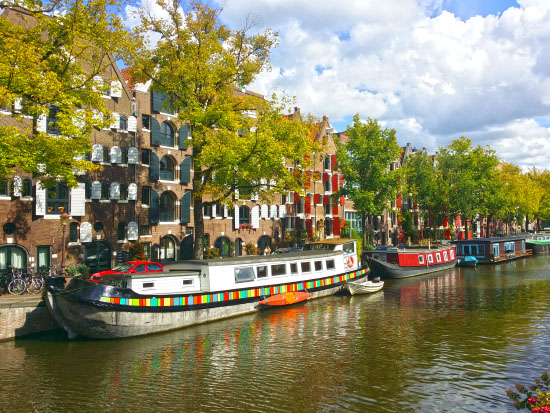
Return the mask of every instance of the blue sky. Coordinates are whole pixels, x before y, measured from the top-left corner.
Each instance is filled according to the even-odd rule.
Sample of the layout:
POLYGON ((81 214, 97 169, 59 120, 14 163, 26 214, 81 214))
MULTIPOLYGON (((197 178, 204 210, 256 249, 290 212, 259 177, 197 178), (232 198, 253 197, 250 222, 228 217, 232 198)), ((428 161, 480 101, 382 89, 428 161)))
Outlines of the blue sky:
POLYGON ((518 7, 517 1, 513 0, 443 0, 442 8, 450 12, 464 20, 477 15, 484 17, 488 16, 490 14, 497 15, 508 9, 510 7, 518 7))

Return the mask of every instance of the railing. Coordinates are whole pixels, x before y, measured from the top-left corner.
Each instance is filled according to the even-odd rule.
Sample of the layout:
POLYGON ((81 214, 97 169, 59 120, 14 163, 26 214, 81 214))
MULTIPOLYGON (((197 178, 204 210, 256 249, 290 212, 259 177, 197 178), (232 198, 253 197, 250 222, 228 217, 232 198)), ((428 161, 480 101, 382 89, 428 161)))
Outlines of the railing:
POLYGON ((526 249, 526 250, 510 252, 496 255, 493 255, 493 262, 497 262, 509 260, 522 257, 531 256, 532 254, 532 249, 526 249))

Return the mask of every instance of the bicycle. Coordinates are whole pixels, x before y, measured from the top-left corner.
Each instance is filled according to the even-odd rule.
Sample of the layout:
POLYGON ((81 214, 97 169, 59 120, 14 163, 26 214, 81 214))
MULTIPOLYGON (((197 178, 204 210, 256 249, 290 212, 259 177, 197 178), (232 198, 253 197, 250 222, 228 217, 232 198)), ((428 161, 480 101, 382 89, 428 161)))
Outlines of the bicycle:
POLYGON ((27 286, 26 291, 33 294, 38 294, 42 293, 45 285, 45 281, 44 276, 31 270, 27 270, 26 279, 27 286))
POLYGON ((11 266, 11 280, 8 286, 8 290, 10 294, 17 295, 21 295, 26 291, 27 287, 27 283, 23 278, 21 272, 17 269, 11 266))
POLYGON ((9 272, 5 271, 7 272, 4 272, 0 273, 0 295, 5 292, 7 291, 9 282, 10 282, 11 278, 9 272))

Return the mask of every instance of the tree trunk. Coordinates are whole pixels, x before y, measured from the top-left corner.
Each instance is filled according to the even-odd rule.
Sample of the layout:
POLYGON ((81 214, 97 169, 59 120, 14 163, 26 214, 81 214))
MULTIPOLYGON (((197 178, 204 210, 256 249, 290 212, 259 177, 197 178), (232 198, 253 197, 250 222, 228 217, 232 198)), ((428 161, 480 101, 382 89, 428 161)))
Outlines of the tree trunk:
POLYGON ((466 216, 464 215, 463 214, 464 224, 464 239, 467 240, 468 240, 468 220, 466 216))
POLYGON ((528 232, 529 224, 529 219, 527 215, 526 214, 525 221, 525 232, 528 232))
POLYGON ((195 171, 193 178, 193 201, 194 233, 193 259, 199 260, 203 259, 204 243, 204 224, 203 213, 202 196, 195 197, 194 194, 201 193, 203 176, 201 171, 195 171))
POLYGON ((362 229, 363 235, 363 245, 364 247, 368 245, 367 242, 367 230, 366 215, 363 211, 361 214, 362 229))

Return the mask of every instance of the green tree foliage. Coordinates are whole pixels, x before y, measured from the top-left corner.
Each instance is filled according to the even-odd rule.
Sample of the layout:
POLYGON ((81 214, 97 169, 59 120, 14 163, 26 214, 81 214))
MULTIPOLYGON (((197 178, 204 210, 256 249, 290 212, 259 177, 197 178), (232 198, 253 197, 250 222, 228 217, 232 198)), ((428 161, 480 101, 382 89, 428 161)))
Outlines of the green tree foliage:
POLYGON ((304 155, 312 152, 313 146, 308 122, 282 115, 291 103, 286 99, 267 100, 255 95, 240 93, 240 89, 250 84, 260 72, 269 68, 270 49, 278 44, 276 34, 268 30, 263 33, 250 34, 253 24, 247 23, 243 29, 232 31, 218 22, 220 12, 196 1, 190 2, 190 9, 185 13, 178 3, 158 0, 167 17, 155 17, 146 8, 140 11, 141 24, 137 32, 142 35, 153 32, 162 37, 154 47, 146 45, 136 51, 131 62, 134 79, 144 81, 152 79, 153 89, 168 95, 180 121, 188 124, 191 130, 191 143, 194 166, 193 196, 195 235, 194 258, 202 258, 202 243, 204 227, 202 213, 203 204, 220 202, 229 205, 236 190, 241 194, 257 193, 261 197, 269 197, 274 193, 299 188, 300 177, 289 173, 282 159, 300 160, 304 164, 304 155))
POLYGON ((431 223, 434 228, 442 224, 445 208, 445 201, 443 197, 443 192, 441 187, 442 181, 439 177, 437 169, 432 157, 424 153, 418 153, 408 157, 405 161, 406 188, 404 188, 405 192, 409 193, 412 199, 418 206, 420 215, 426 223, 431 223))
POLYGON ((366 220, 367 216, 380 215, 386 209, 395 198, 397 191, 401 174, 400 169, 390 170, 390 165, 398 159, 401 149, 396 143, 395 130, 386 128, 382 129, 376 120, 368 119, 366 123, 361 121, 357 113, 352 126, 348 126, 346 134, 348 138, 348 143, 338 143, 337 157, 339 162, 339 167, 345 179, 345 184, 340 188, 339 195, 347 195, 354 203, 354 207, 362 216, 364 242, 366 246, 367 240, 366 220))
POLYGON ((25 0, 17 2, 17 9, 1 4, 0 29, 0 104, 14 113, 0 130, 0 179, 10 178, 16 169, 31 173, 48 187, 55 185, 55 180, 63 180, 70 186, 76 186, 75 170, 90 170, 95 168, 93 164, 83 159, 90 146, 90 135, 94 127, 102 127, 108 115, 101 97, 103 86, 94 84, 94 76, 102 73, 107 65, 124 55, 132 43, 115 9, 121 4, 116 0, 94 0, 82 1, 60 0, 46 1, 25 0), (56 122, 49 127, 57 129, 58 133, 53 135, 39 131, 39 122, 50 114, 53 107, 58 109, 56 122))
POLYGON ((446 147, 442 148, 436 158, 442 181, 441 187, 446 200, 446 209, 448 217, 452 219, 461 214, 465 221, 474 218, 478 215, 483 216, 487 214, 489 201, 498 188, 496 184, 496 170, 499 160, 493 150, 479 146, 473 147, 470 139, 461 137, 446 147))

